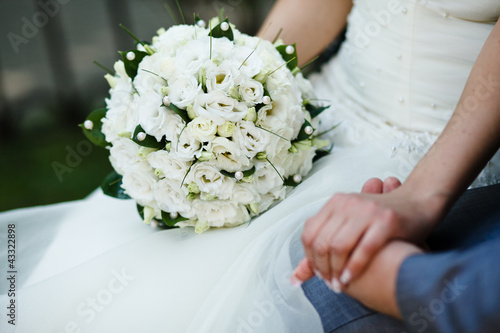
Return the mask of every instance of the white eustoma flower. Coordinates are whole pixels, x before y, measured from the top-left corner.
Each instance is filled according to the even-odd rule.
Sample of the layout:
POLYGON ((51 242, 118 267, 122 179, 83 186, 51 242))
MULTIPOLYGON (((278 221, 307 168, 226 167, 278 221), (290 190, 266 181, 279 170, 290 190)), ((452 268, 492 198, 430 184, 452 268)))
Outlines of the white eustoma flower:
POLYGON ((174 105, 181 109, 185 109, 189 104, 193 104, 195 99, 201 92, 201 86, 198 81, 193 75, 188 77, 183 77, 170 81, 169 80, 170 91, 168 95, 174 105))
MULTIPOLYGON (((274 165, 278 165, 286 172, 281 176, 286 177, 290 175, 294 175, 297 171, 299 167, 298 165, 294 165, 294 154, 289 152, 287 146, 283 146, 279 152, 275 153, 268 154, 268 158, 274 165)), ((300 153, 295 153, 298 154, 300 153)))
POLYGON ((277 135, 270 135, 269 142, 266 147, 266 152, 268 156, 272 159, 275 155, 279 154, 284 151, 288 151, 291 146, 291 142, 293 131, 291 127, 281 127, 283 128, 276 127, 272 127, 268 129, 277 135))
POLYGON ((207 151, 211 152, 215 155, 216 159, 216 163, 219 168, 226 171, 231 172, 241 171, 244 170, 250 166, 250 161, 248 157, 239 149, 235 142, 223 137, 217 137, 209 143, 206 147, 207 151))
MULTIPOLYGON (((274 132, 275 131, 285 127, 289 127, 293 129, 292 139, 297 136, 304 121, 304 113, 301 105, 292 94, 286 94, 284 95, 278 95, 273 98, 272 108, 266 111, 266 114, 263 127, 267 127, 274 132)), ((264 110, 259 110, 258 118, 263 116, 261 112, 264 110)))
POLYGON ((208 92, 219 90, 226 92, 231 88, 235 86, 235 79, 237 76, 237 69, 231 61, 226 60, 218 66, 211 66, 207 68, 206 77, 206 85, 208 92))
POLYGON ((229 199, 233 190, 235 180, 226 176, 222 175, 218 169, 214 165, 209 162, 197 162, 192 169, 188 179, 192 180, 196 184, 201 192, 203 192, 214 195, 220 199, 229 199))
POLYGON ((191 206, 190 202, 186 199, 187 191, 184 186, 181 189, 179 182, 169 178, 165 178, 156 183, 154 190, 154 196, 156 200, 159 204, 160 209, 165 212, 172 213, 178 213, 186 218, 190 218, 194 216, 194 211, 191 206))
POLYGON ((269 137, 271 134, 260 128, 257 128, 253 122, 245 121, 241 121, 238 125, 233 135, 234 142, 237 144, 238 148, 244 152, 246 156, 252 158, 259 152, 264 152, 266 147, 269 142, 269 137))
MULTIPOLYGON (((232 52, 235 46, 233 42, 226 38, 212 38, 212 60, 217 63, 222 63, 226 59, 231 59, 232 52)), ((209 43, 206 44, 209 45, 210 41, 210 36, 206 36, 201 40, 205 40, 209 43)), ((209 53, 209 47, 205 52, 209 53)))
MULTIPOLYGON (((256 171, 253 176, 253 183, 257 192, 263 194, 269 193, 284 186, 283 183, 279 175, 269 163, 265 162, 259 163, 256 167, 256 171)), ((282 175, 285 171, 279 166, 274 165, 282 175)))
POLYGON ((126 72, 125 68, 124 63, 122 60, 118 60, 114 65, 114 69, 118 76, 122 78, 127 79, 129 78, 126 72))
POLYGON ((178 159, 174 157, 168 152, 164 150, 159 150, 151 153, 147 156, 147 160, 158 176, 162 178, 168 178, 177 181, 179 188, 183 178, 187 173, 188 169, 190 165, 188 162, 178 159))
POLYGON ((200 222, 208 223, 208 226, 213 227, 236 226, 246 222, 250 220, 250 216, 245 206, 226 201, 218 200, 211 201, 195 200, 193 203, 193 207, 200 222))
POLYGON ((267 84, 267 88, 271 93, 280 91, 286 88, 290 88, 291 84, 293 81, 293 76, 285 65, 284 67, 272 72, 272 74, 268 76, 266 83, 267 84))
POLYGON ((192 26, 184 25, 175 25, 170 28, 164 33, 158 37, 157 41, 154 46, 160 54, 175 56, 180 48, 196 38, 199 30, 192 26))
POLYGON ((205 40, 195 40, 190 42, 176 54, 176 66, 183 75, 197 75, 200 70, 202 66, 210 57, 209 52, 209 42, 206 38, 205 40))
POLYGON ((310 150, 302 151, 297 152, 299 153, 292 154, 293 158, 293 160, 292 165, 296 166, 296 170, 292 170, 290 174, 299 174, 303 176, 307 175, 310 171, 312 169, 313 163, 313 159, 316 153, 316 149, 308 149, 310 150))
POLYGON ((116 87, 112 90, 112 94, 110 98, 106 100, 107 110, 106 117, 102 119, 102 131, 105 135, 106 141, 111 143, 119 139, 121 133, 127 132, 131 135, 134 131, 137 124, 139 115, 137 110, 139 103, 139 95, 131 93, 131 84, 122 79, 118 79, 116 87))
POLYGON ((186 161, 190 161, 194 159, 198 152, 201 150, 202 146, 201 142, 192 135, 189 130, 181 131, 178 136, 172 140, 171 145, 171 153, 173 157, 186 161))
MULTIPOLYGON (((260 56, 254 51, 253 47, 241 46, 234 50, 233 58, 241 73, 248 78, 253 78, 264 68, 264 64, 260 56)), ((258 37, 254 40, 258 43, 258 37)), ((246 42, 250 42, 251 44, 253 43, 247 40, 246 42)))
POLYGON ((131 140, 127 138, 120 138, 114 142, 110 150, 110 161, 112 165, 116 172, 122 175, 126 174, 126 170, 131 168, 144 161, 139 155, 139 148, 141 147, 131 140))
POLYGON ((213 120, 217 125, 221 125, 228 121, 236 122, 242 120, 246 115, 247 107, 242 103, 240 103, 232 98, 228 97, 223 91, 217 90, 206 94, 199 95, 195 100, 194 111, 197 116, 201 116, 213 120))
POLYGON ((260 214, 264 212, 269 209, 276 200, 274 196, 271 194, 260 195, 260 201, 258 202, 257 209, 257 214, 260 214))
POLYGON ((142 162, 133 166, 135 167, 128 168, 123 175, 122 183, 122 187, 128 195, 136 200, 141 206, 152 206, 151 203, 154 199, 154 189, 157 182, 152 169, 146 161, 142 162))
POLYGON ((243 183, 236 183, 231 194, 230 200, 233 202, 245 205, 250 205, 248 204, 256 203, 260 201, 260 197, 256 190, 251 184, 243 183))
POLYGON ((263 85, 259 82, 255 80, 245 80, 240 83, 238 87, 239 93, 243 101, 247 102, 251 106, 262 103, 264 95, 264 89, 263 85))
POLYGON ((188 129, 192 136, 196 139, 201 142, 208 142, 214 139, 218 128, 217 124, 210 119, 202 117, 197 117, 191 121, 188 125, 188 129))
POLYGON ((164 107, 161 106, 163 97, 161 93, 153 90, 142 93, 140 97, 140 102, 138 106, 139 119, 139 123, 147 134, 155 137, 157 141, 160 141, 167 131, 166 129, 168 124, 169 114, 164 107))
POLYGON ((314 90, 312 84, 309 80, 305 79, 302 73, 298 73, 295 77, 295 82, 296 80, 297 85, 293 85, 294 89, 298 90, 298 94, 296 91, 296 95, 300 98, 305 100, 309 100, 310 99, 315 98, 314 90))

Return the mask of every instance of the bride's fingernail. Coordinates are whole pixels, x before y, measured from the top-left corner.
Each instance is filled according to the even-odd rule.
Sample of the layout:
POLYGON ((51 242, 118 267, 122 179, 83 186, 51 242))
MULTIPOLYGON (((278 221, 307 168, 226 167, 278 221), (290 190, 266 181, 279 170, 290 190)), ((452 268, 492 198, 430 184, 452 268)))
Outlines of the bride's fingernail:
POLYGON ((341 293, 341 285, 339 281, 335 278, 333 278, 331 282, 332 288, 334 292, 338 294, 341 293))
POLYGON ((318 270, 314 269, 313 270, 313 271, 317 277, 322 278, 320 279, 324 279, 320 272, 318 270))
POLYGON ((330 289, 334 290, 333 289, 333 286, 331 282, 331 281, 326 280, 324 281, 325 283, 329 288, 330 289))
POLYGON ((345 285, 347 285, 350 281, 352 276, 350 271, 347 269, 345 270, 344 270, 340 277, 340 282, 345 285))
POLYGON ((290 282, 293 287, 297 288, 301 286, 303 282, 304 281, 299 280, 295 275, 292 275, 290 278, 290 282))

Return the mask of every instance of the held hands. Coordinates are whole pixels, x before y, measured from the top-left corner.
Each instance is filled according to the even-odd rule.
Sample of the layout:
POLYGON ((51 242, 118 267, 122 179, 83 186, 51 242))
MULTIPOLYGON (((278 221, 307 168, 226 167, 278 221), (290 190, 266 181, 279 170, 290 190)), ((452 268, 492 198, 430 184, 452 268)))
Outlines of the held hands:
POLYGON ((319 213, 307 220, 302 236, 302 240, 306 256, 299 264, 292 277, 292 281, 299 282, 304 281, 316 275, 324 279, 335 292, 339 292, 343 289, 352 281, 359 277, 375 255, 380 250, 392 240, 401 239, 417 242, 423 241, 433 228, 441 216, 441 212, 430 203, 415 197, 412 192, 404 188, 396 178, 389 178, 384 182, 378 179, 372 179, 365 183, 361 194, 337 194, 321 209, 319 213))

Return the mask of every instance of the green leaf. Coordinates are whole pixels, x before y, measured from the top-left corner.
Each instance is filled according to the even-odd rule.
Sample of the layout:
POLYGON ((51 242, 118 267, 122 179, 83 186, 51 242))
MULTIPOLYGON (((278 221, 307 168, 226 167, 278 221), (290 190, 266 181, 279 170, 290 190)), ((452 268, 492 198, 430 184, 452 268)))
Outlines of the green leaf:
POLYGON ((195 13, 193 14, 194 18, 194 23, 192 24, 197 25, 198 22, 202 20, 201 19, 199 15, 200 14, 195 13))
POLYGON ((106 109, 98 109, 88 114, 90 115, 85 119, 93 122, 93 128, 90 130, 86 129, 83 124, 79 125, 82 129, 85 136, 94 144, 101 147, 106 147, 110 144, 105 140, 105 136, 102 132, 102 120, 106 115, 106 109))
POLYGON ((149 53, 137 50, 132 50, 127 52, 119 51, 120 55, 121 54, 125 69, 127 74, 132 80, 136 77, 138 70, 139 64, 143 59, 146 55, 147 57, 149 53), (128 60, 126 55, 130 52, 134 52, 135 56, 134 60, 128 60))
POLYGON ((305 120, 304 119, 304 123, 301 128, 297 137, 292 143, 297 142, 309 139, 312 135, 313 134, 308 135, 310 134, 305 133, 305 128, 308 126, 312 126, 309 121, 305 120))
POLYGON ((142 126, 138 125, 135 130, 134 133, 132 140, 139 145, 143 147, 159 149, 164 149, 167 143, 167 142, 164 136, 160 142, 157 141, 155 137, 146 134, 146 138, 142 141, 138 140, 137 135, 141 132, 145 132, 142 127, 142 126))
MULTIPOLYGON (((255 166, 250 169, 245 171, 243 171, 243 177, 248 177, 254 174, 256 170, 255 166)), ((221 174, 228 177, 235 178, 235 171, 234 173, 228 172, 224 170, 221 170, 221 174)))
POLYGON ((295 187, 299 185, 301 183, 297 183, 293 180, 294 176, 293 175, 289 177, 284 180, 283 184, 286 186, 295 187))
POLYGON ((313 119, 327 109, 331 107, 330 106, 322 107, 317 107, 309 103, 309 104, 306 105, 306 109, 308 110, 310 114, 312 119, 313 119))
POLYGON ((126 194, 124 190, 121 186, 123 177, 114 171, 108 175, 104 180, 101 185, 101 187, 104 193, 105 194, 111 197, 119 199, 131 199, 129 195, 126 194))
POLYGON ((165 225, 170 227, 174 227, 176 223, 189 220, 189 219, 183 217, 179 215, 176 219, 173 219, 171 218, 169 213, 162 211, 162 220, 165 225))
POLYGON ((287 67, 292 71, 294 71, 298 66, 297 54, 296 47, 296 43, 292 44, 294 48, 294 52, 291 54, 286 53, 286 49, 288 45, 281 45, 277 47, 276 48, 282 56, 285 62, 288 62, 287 67))
POLYGON ((170 106, 165 106, 167 105, 162 104, 162 106, 166 107, 173 111, 178 115, 187 123, 191 122, 191 119, 190 119, 186 110, 183 110, 179 108, 172 103, 171 102, 170 106))
POLYGON ((322 149, 316 150, 315 155, 313 159, 313 163, 322 158, 330 154, 332 149, 333 149, 333 144, 330 149, 326 150, 322 149))
POLYGON ((212 29, 209 35, 215 38, 223 38, 225 37, 232 41, 234 40, 234 35, 231 26, 229 25, 229 29, 227 31, 223 31, 221 28, 221 24, 224 22, 229 23, 229 21, 227 17, 224 21, 221 21, 221 23, 212 29))
POLYGON ((138 204, 136 205, 138 213, 140 216, 143 221, 144 219, 144 211, 145 207, 138 204))

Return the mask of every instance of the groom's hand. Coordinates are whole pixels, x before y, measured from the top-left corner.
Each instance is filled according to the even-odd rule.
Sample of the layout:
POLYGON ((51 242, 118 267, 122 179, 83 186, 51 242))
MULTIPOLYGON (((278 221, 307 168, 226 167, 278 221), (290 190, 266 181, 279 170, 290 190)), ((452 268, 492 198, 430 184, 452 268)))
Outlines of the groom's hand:
POLYGON ((435 222, 440 217, 428 202, 419 198, 413 198, 412 193, 404 189, 396 178, 389 178, 384 183, 377 179, 372 179, 366 183, 361 194, 337 194, 325 205, 317 215, 312 217, 307 221, 302 235, 302 239, 307 260, 301 262, 296 270, 295 278, 304 281, 315 273, 325 280, 336 292, 340 292, 343 287, 359 276, 368 265, 375 254, 390 241, 396 239, 404 239, 416 242, 423 240, 433 228, 435 222))
MULTIPOLYGON (((375 178, 369 179, 364 185, 361 191, 363 193, 379 194, 383 193, 387 193, 400 186, 401 184, 399 180, 393 177, 389 177, 383 183, 381 179, 375 178)), ((301 261, 296 268, 292 277, 292 282, 295 284, 305 281, 315 276, 314 270, 310 264, 309 260, 305 256, 301 261)), ((331 285, 329 280, 327 283, 331 285)))

